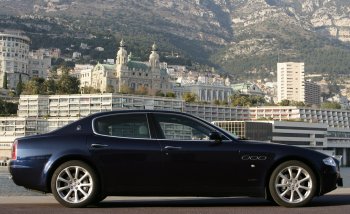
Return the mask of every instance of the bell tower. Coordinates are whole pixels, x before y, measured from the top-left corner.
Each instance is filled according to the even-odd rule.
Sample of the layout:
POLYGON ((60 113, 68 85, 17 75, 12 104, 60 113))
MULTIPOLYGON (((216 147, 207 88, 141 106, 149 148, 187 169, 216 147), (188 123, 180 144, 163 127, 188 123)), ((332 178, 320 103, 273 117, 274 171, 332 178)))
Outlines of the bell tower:
POLYGON ((127 51, 125 49, 125 45, 123 39, 122 39, 120 43, 119 51, 117 53, 116 61, 116 65, 123 65, 127 63, 128 59, 127 51))
POLYGON ((159 56, 157 52, 157 47, 155 43, 152 46, 152 51, 149 58, 149 62, 152 70, 157 69, 155 68, 159 68, 159 56))

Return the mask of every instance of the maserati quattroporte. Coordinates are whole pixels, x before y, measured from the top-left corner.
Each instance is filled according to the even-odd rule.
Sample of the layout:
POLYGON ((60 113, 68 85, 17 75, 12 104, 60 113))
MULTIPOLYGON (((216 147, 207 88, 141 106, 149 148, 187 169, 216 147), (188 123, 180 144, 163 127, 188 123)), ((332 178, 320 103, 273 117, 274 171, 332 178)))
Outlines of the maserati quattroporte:
POLYGON ((79 120, 59 129, 46 134, 19 138, 14 142, 9 170, 15 183, 26 188, 53 194, 59 203, 68 207, 83 207, 99 202, 108 196, 208 196, 212 197, 231 196, 247 196, 264 197, 286 207, 298 207, 306 205, 316 196, 320 196, 337 188, 341 183, 338 160, 316 151, 302 148, 277 144, 240 140, 231 134, 205 121, 194 116, 178 112, 146 110, 129 110, 98 113, 79 120))

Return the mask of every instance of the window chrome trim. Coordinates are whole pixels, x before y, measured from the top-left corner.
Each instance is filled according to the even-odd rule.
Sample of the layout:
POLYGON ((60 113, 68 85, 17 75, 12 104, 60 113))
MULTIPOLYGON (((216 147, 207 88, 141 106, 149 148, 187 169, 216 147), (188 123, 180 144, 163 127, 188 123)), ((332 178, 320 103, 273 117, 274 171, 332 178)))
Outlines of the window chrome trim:
POLYGON ((92 129, 94 134, 100 136, 115 138, 122 139, 131 139, 144 140, 148 140, 152 139, 151 133, 150 130, 149 118, 148 117, 148 112, 131 112, 133 113, 127 112, 129 113, 118 113, 108 114, 100 116, 93 118, 91 124, 92 122, 92 129), (127 137, 119 136, 107 135, 101 134, 97 132, 96 131, 94 126, 95 122, 95 120, 106 117, 109 117, 119 115, 136 115, 138 114, 142 115, 141 114, 146 116, 147 127, 148 129, 149 138, 143 138, 127 137))

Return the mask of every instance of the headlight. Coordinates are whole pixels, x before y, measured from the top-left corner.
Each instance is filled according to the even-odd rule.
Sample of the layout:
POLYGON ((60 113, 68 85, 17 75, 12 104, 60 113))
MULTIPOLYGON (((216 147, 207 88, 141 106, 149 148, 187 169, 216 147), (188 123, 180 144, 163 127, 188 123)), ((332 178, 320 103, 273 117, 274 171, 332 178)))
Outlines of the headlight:
POLYGON ((324 164, 331 166, 332 166, 336 167, 336 163, 334 159, 332 157, 328 157, 328 158, 323 159, 324 164))

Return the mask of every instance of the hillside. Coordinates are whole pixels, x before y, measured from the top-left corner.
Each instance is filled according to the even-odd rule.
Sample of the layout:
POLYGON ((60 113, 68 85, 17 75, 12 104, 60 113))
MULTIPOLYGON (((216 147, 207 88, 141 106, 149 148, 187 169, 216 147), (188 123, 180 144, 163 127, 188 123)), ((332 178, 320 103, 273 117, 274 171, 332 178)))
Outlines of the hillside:
POLYGON ((275 70, 277 61, 306 61, 306 72, 343 73, 348 73, 350 66, 350 28, 350 1, 344 0, 148 0, 142 1, 130 0, 12 0, 10 1, 0 1, 0 14, 7 17, 0 20, 0 27, 14 27, 19 26, 29 32, 35 47, 52 45, 62 43, 62 38, 70 38, 68 42, 79 43, 80 39, 85 42, 100 43, 93 37, 104 38, 100 45, 104 46, 108 50, 101 57, 114 57, 117 41, 123 37, 127 40, 130 50, 142 59, 146 59, 151 45, 155 40, 165 55, 175 51, 185 58, 189 57, 195 61, 215 66, 235 75, 248 76, 253 73, 259 76, 267 76, 269 72, 275 70), (17 20, 12 23, 6 22, 9 16, 17 20), (42 44, 43 39, 48 42, 42 44), (45 38, 50 33, 49 38, 45 38))

